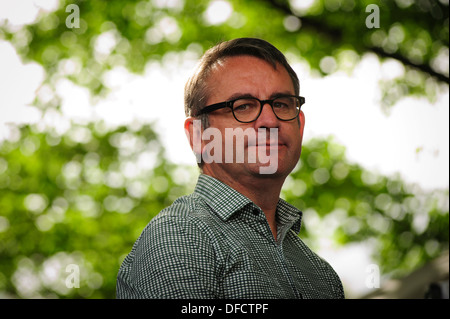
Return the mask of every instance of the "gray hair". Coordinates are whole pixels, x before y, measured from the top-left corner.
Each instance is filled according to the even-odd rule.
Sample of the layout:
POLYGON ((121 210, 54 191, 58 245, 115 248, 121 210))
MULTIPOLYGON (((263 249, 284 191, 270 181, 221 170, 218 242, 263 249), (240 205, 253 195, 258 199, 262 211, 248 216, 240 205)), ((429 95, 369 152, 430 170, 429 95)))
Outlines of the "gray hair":
MULTIPOLYGON (((285 56, 274 46, 265 40, 254 38, 238 38, 228 41, 222 42, 206 51, 200 61, 194 74, 186 83, 184 95, 185 113, 187 117, 195 117, 201 109, 205 107, 210 93, 207 86, 207 81, 215 64, 229 57, 246 55, 259 58, 269 63, 276 69, 277 64, 281 64, 287 71, 293 83, 295 94, 299 95, 300 86, 298 76, 288 63, 285 56)), ((209 126, 207 115, 206 113, 199 118, 202 120, 202 126, 205 128, 209 126)))

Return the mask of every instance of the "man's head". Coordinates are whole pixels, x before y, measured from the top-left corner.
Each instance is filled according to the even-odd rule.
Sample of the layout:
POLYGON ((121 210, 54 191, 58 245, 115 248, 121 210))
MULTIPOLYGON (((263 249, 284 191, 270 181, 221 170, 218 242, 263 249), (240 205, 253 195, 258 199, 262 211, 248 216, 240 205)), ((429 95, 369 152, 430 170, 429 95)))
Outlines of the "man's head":
MULTIPOLYGON (((241 56, 243 55, 256 57, 265 61, 275 68, 278 64, 285 68, 291 78, 294 89, 294 94, 299 95, 300 86, 298 77, 295 72, 288 63, 284 55, 278 49, 268 42, 257 38, 239 38, 223 42, 211 48, 204 54, 199 63, 196 72, 188 81, 185 87, 185 113, 187 117, 195 117, 200 110, 205 107, 208 99, 211 93, 208 87, 208 79, 212 72, 226 59, 230 57, 241 56)), ((207 118, 202 124, 207 128, 207 118)))
MULTIPOLYGON (((299 81, 296 74, 287 62, 283 54, 271 44, 263 40, 250 38, 242 38, 221 43, 207 51, 201 60, 196 73, 188 82, 185 89, 185 111, 188 118, 185 123, 185 128, 189 135, 191 146, 193 146, 194 119, 201 120, 203 130, 209 127, 218 131, 222 139, 221 144, 223 150, 227 151, 225 142, 227 130, 245 130, 245 132, 258 132, 262 130, 267 130, 266 141, 264 145, 249 141, 249 137, 245 136, 243 153, 245 153, 245 163, 238 163, 234 153, 232 163, 220 161, 199 165, 211 175, 258 174, 257 168, 264 166, 259 159, 255 162, 249 161, 251 151, 258 150, 258 154, 272 155, 272 149, 277 157, 277 173, 285 177, 295 167, 300 155, 304 124, 304 114, 299 110, 301 104, 299 99, 292 99, 299 102, 296 111, 288 120, 281 112, 278 103, 272 102, 265 103, 259 108, 260 112, 254 121, 246 123, 239 122, 234 108, 224 107, 206 114, 198 115, 205 107, 213 104, 232 101, 237 98, 246 97, 254 98, 265 101, 272 100, 281 96, 299 96, 299 81), (276 142, 272 136, 268 134, 269 130, 277 131, 276 142)), ((201 152, 204 151, 206 142, 202 140, 201 152)), ((248 109, 248 104, 243 106, 248 109)), ((235 152, 241 151, 235 148, 235 152)))

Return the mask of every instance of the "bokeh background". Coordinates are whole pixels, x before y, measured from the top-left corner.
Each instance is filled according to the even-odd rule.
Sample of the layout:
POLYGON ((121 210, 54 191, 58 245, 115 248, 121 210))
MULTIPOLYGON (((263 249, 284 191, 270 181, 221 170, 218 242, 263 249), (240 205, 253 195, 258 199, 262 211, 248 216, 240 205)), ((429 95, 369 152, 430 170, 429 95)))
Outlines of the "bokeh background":
POLYGON ((306 97, 306 125, 302 158, 283 188, 281 196, 305 212, 300 236, 338 271, 348 298, 423 298, 432 283, 448 283, 449 199, 449 30, 448 0, 218 0, 204 1, 182 0, 75 1, 53 0, 0 0, 0 298, 114 298, 117 271, 122 261, 149 220, 176 198, 192 191, 199 173, 184 134, 183 86, 203 52, 218 41, 247 36, 265 38, 284 52, 299 75, 302 95, 306 97), (68 285, 71 264, 79 267, 79 287, 68 285), (380 12, 368 10, 370 4, 376 4, 380 12), (379 27, 371 27, 379 19, 379 27))

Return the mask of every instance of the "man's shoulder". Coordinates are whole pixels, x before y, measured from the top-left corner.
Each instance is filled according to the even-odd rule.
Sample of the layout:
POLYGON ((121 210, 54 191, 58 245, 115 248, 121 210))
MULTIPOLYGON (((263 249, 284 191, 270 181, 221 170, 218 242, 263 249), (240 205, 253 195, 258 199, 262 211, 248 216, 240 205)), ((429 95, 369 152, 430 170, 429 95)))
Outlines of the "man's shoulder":
POLYGON ((182 231, 197 232, 195 229, 200 229, 210 224, 209 220, 213 219, 210 208, 200 196, 194 193, 195 194, 186 195, 178 198, 170 205, 161 211, 148 223, 143 232, 144 233, 162 233, 166 234, 172 232, 178 232, 182 231))
POLYGON ((155 216, 153 220, 157 221, 166 219, 187 220, 194 217, 199 216, 207 216, 209 211, 208 206, 204 200, 197 194, 193 193, 188 195, 182 196, 176 199, 173 203, 162 210, 159 214, 155 216))

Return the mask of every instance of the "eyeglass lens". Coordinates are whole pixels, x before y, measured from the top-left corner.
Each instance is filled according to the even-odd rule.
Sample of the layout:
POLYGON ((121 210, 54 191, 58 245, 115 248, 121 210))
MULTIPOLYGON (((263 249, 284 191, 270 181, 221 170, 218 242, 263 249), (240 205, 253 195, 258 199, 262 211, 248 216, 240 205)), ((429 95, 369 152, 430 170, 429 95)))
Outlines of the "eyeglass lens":
MULTIPOLYGON (((233 112, 236 119, 243 122, 247 122, 255 120, 258 116, 260 112, 262 105, 258 99, 250 98, 237 99, 233 104, 233 112)), ((300 102, 298 98, 294 97, 281 97, 274 100, 273 99, 272 108, 277 117, 283 120, 290 120, 296 117, 298 114, 300 106, 300 102)))

